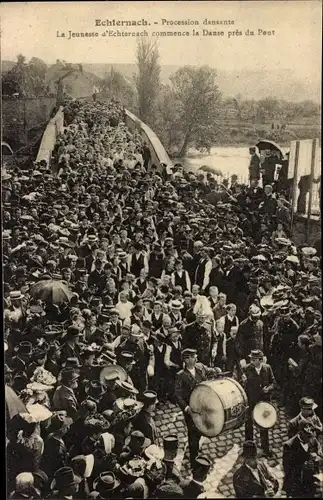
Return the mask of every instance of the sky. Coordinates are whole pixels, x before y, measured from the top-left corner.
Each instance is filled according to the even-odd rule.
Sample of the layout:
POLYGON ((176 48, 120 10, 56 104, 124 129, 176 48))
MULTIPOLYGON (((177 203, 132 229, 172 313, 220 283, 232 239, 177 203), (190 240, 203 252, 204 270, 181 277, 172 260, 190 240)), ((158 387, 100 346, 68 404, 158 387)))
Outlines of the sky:
POLYGON ((124 31, 147 31, 152 38, 152 31, 188 31, 192 33, 194 27, 199 32, 199 36, 173 37, 159 37, 158 42, 161 65, 209 65, 218 69, 235 70, 285 69, 292 70, 298 76, 305 75, 312 80, 320 82, 321 68, 321 25, 322 11, 321 2, 316 0, 300 1, 270 1, 197 2, 193 1, 123 2, 36 2, 16 3, 4 2, 0 5, 1 13, 1 60, 16 60, 17 53, 22 53, 29 60, 32 56, 39 57, 49 64, 59 59, 74 63, 135 63, 136 37, 101 37, 102 32, 107 28, 95 26, 95 19, 135 20, 146 19, 152 26, 118 28, 124 31), (197 20, 201 26, 161 26, 162 21, 197 20), (202 26, 203 20, 234 20, 234 26, 202 26), (101 35, 96 38, 68 38, 68 32, 97 32, 101 35), (203 29, 225 32, 225 36, 201 36, 203 29), (275 35, 258 35, 258 29, 265 31, 275 31, 275 35), (228 36, 228 32, 236 30, 243 34, 228 36), (254 36, 245 35, 248 29, 255 32, 254 36), (65 38, 57 36, 57 32, 66 34, 65 38))

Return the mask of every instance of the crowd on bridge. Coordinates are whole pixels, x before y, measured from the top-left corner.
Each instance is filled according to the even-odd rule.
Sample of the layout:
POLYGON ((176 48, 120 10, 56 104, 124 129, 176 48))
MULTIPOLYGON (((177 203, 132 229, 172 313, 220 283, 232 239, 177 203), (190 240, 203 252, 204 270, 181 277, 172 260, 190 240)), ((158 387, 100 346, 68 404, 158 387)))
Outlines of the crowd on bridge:
POLYGON ((124 110, 120 102, 66 102, 64 132, 58 136, 50 166, 42 161, 25 170, 13 169, 2 177, 3 215, 4 340, 7 425, 7 487, 10 498, 102 499, 123 498, 204 498, 204 481, 213 463, 200 445, 201 434, 195 426, 189 404, 190 391, 206 378, 233 377, 243 385, 249 398, 241 463, 232 480, 237 498, 274 496, 281 487, 290 498, 316 494, 316 475, 321 469, 322 370, 321 259, 316 247, 294 245, 284 198, 274 193, 271 183, 259 188, 257 179, 252 179, 249 186, 239 185, 235 176, 226 187, 212 176, 188 172, 177 163, 173 168, 153 163, 152 152, 136 130, 130 131, 125 124, 124 110), (266 462, 273 454, 268 432, 262 430, 260 447, 255 442, 252 410, 259 401, 272 401, 284 406, 291 420, 283 453, 284 483, 280 486, 266 462), (154 419, 156 407, 169 402, 181 407, 188 432, 188 448, 192 478, 183 478, 175 462, 179 444, 177 435, 160 434, 154 419))

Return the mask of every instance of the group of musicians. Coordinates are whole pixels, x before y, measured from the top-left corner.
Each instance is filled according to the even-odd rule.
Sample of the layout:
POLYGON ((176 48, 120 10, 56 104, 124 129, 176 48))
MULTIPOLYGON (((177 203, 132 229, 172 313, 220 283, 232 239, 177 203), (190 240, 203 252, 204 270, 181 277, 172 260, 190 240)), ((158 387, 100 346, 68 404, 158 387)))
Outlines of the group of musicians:
MULTIPOLYGON (((235 472, 233 478, 235 493, 237 498, 255 498, 272 497, 277 494, 279 486, 278 481, 264 460, 259 460, 259 456, 269 458, 273 456, 269 440, 269 432, 267 426, 260 427, 260 438, 262 453, 260 453, 254 440, 254 411, 259 403, 268 402, 275 387, 275 379, 271 366, 265 362, 263 352, 259 350, 252 350, 249 356, 250 362, 242 365, 242 372, 241 381, 244 386, 248 402, 245 419, 245 442, 241 451, 243 463, 235 472)), ((318 438, 322 431, 322 424, 315 413, 316 404, 311 398, 303 397, 300 401, 301 412, 289 423, 288 434, 289 440, 284 444, 283 459, 283 466, 285 477, 283 487, 288 497, 303 497, 315 494, 315 473, 319 472, 322 459, 322 453, 318 438)), ((194 388, 206 380, 221 377, 221 371, 217 368, 209 368, 198 362, 197 351, 193 349, 185 349, 182 354, 184 368, 177 374, 175 384, 175 396, 178 404, 183 411, 188 433, 188 444, 192 471, 195 467, 195 461, 199 454, 200 441, 202 434, 194 422, 194 413, 190 406, 190 397, 194 388)))

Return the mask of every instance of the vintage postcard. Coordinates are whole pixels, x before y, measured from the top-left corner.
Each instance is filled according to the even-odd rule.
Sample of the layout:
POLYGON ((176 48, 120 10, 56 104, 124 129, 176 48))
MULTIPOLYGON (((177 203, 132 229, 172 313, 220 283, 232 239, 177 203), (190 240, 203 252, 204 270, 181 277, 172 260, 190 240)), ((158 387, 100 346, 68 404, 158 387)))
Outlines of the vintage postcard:
POLYGON ((321 497, 323 468, 322 436, 321 129, 321 81, 322 3, 318 1, 210 1, 2 2, 1 7, 1 148, 3 309, 6 460, 6 499, 226 498, 321 497))

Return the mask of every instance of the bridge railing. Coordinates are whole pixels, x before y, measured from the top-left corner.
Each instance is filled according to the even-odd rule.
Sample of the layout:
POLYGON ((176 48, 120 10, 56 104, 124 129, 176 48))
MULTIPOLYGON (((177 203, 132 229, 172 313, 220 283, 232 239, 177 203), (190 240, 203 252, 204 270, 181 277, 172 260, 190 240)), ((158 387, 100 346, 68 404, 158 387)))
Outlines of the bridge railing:
POLYGON ((50 165, 53 151, 55 146, 57 136, 63 131, 64 125, 64 120, 63 107, 60 107, 58 111, 54 117, 49 121, 43 135, 38 153, 36 159, 37 162, 44 160, 50 165))
POLYGON ((131 130, 137 130, 150 149, 152 157, 152 162, 158 166, 162 163, 166 164, 168 168, 173 166, 172 162, 160 140, 150 127, 149 127, 137 117, 127 109, 125 110, 126 118, 126 123, 127 127, 131 130))

